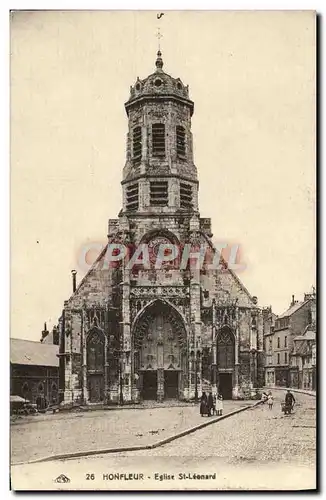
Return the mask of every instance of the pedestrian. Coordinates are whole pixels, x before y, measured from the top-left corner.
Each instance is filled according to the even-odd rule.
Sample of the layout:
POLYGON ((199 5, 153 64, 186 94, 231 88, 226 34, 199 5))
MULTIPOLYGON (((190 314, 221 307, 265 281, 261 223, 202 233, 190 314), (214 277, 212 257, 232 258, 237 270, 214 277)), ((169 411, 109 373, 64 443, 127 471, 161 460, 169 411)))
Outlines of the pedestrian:
POLYGON ((217 415, 217 407, 216 409, 217 403, 217 396, 215 392, 213 395, 213 415, 217 415))
POLYGON ((40 395, 39 394, 36 398, 36 403, 38 412, 41 409, 42 399, 40 395))
POLYGON ((272 410, 273 406, 273 397, 271 391, 268 395, 268 399, 267 399, 269 410, 272 410))
POLYGON ((203 416, 206 412, 207 414, 207 397, 206 392, 203 392, 200 401, 200 415, 203 416))
POLYGON ((208 416, 210 416, 212 415, 213 407, 214 406, 213 403, 213 396, 211 391, 210 390, 207 401, 208 411, 208 416))
POLYGON ((217 411, 217 415, 220 416, 222 415, 223 409, 223 399, 222 394, 219 394, 217 400, 217 405, 216 407, 217 411))
POLYGON ((290 391, 289 389, 288 389, 285 396, 285 407, 287 412, 290 413, 291 413, 292 410, 295 403, 295 399, 293 395, 290 391))

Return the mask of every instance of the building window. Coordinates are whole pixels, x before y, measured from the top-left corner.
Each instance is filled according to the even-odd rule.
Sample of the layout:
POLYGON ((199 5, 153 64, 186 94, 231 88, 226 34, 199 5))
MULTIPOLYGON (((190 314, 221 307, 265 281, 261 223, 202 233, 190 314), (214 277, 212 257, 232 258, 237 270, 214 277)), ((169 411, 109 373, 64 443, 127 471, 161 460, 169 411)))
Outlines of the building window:
POLYGON ((284 346, 286 349, 287 345, 287 336, 285 336, 284 339, 284 346))
POLYGON ((192 200, 192 186, 188 184, 182 183, 180 183, 180 207, 186 209, 190 209, 193 207, 192 200))
POLYGON ((229 369, 234 368, 235 352, 235 348, 234 339, 233 335, 228 327, 223 327, 219 334, 217 338, 217 356, 218 364, 219 368, 229 369))
POLYGON ((104 368, 104 337, 102 333, 98 331, 94 330, 90 335, 87 340, 87 369, 92 371, 96 371, 103 372, 104 368))
POLYGON ((269 338, 269 351, 272 351, 272 338, 269 338))
POLYGON ((154 181, 150 182, 150 205, 153 206, 167 206, 168 204, 168 182, 166 181, 154 181))
POLYGON ((133 129, 133 159, 140 162, 142 150, 142 137, 141 128, 142 127, 138 126, 133 129))
POLYGON ((288 361, 287 358, 287 354, 285 351, 284 356, 284 360, 286 365, 288 361))
POLYGON ((153 124, 152 127, 152 148, 153 156, 156 156, 161 157, 165 156, 165 125, 163 124, 153 124))
POLYGON ((138 183, 130 185, 128 185, 126 189, 126 210, 129 211, 134 211, 138 210, 139 206, 139 192, 138 183))
POLYGON ((278 352, 277 357, 277 364, 280 364, 280 355, 278 352))
POLYGON ((277 347, 280 348, 280 337, 278 337, 277 340, 277 347))
POLYGON ((176 138, 177 154, 180 158, 180 156, 184 157, 186 153, 185 131, 184 127, 180 126, 177 126, 176 129, 176 138))

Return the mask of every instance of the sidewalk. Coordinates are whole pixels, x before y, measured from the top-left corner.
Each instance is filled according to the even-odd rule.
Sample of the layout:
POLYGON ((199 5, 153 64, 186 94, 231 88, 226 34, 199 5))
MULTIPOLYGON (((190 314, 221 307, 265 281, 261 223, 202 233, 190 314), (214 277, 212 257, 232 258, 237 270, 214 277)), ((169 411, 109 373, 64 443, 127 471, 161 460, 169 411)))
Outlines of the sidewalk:
POLYGON ((274 387, 264 387, 264 390, 268 391, 269 390, 278 390, 286 392, 284 391, 290 390, 291 392, 300 393, 316 397, 316 391, 311 391, 303 389, 299 389, 288 387, 282 387, 276 386, 274 387))
MULTIPOLYGON (((11 457, 13 464, 41 459, 55 455, 89 452, 105 449, 152 445, 158 441, 170 438, 191 428, 208 421, 209 417, 200 417, 199 406, 193 407, 178 407, 145 409, 141 411, 98 411, 82 413, 55 415, 37 421, 37 426, 26 423, 16 424, 11 427, 11 457)), ((246 407, 255 402, 237 401, 224 401, 224 415, 238 409, 246 407)))

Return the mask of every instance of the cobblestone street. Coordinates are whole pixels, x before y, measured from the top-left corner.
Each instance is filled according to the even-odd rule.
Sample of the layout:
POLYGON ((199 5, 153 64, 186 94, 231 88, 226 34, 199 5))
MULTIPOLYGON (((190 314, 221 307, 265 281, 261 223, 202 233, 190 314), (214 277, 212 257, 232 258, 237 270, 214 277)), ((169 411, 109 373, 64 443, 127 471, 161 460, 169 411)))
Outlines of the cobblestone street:
MULTIPOLYGON (((158 448, 151 450, 109 454, 34 464, 17 465, 12 467, 12 479, 19 478, 19 484, 30 484, 34 479, 40 487, 55 488, 53 481, 56 476, 62 473, 66 474, 71 480, 69 488, 98 489, 121 489, 121 481, 108 480, 108 475, 118 473, 122 474, 139 473, 144 474, 144 481, 124 481, 122 487, 126 489, 150 489, 154 488, 173 489, 305 489, 315 488, 316 450, 316 399, 307 395, 296 394, 297 402, 293 416, 285 416, 281 413, 280 402, 284 395, 282 391, 275 392, 275 402, 272 412, 264 405, 245 411, 158 448), (179 473, 216 474, 216 479, 208 481, 177 480, 179 473), (173 480, 164 479, 164 474, 176 476, 173 480), (87 480, 88 474, 94 474, 94 481, 87 480)), ((187 420, 185 428, 202 421, 196 408, 167 408, 158 410, 156 414, 150 409, 156 425, 150 428, 159 428, 163 419, 171 421, 165 427, 172 430, 174 425, 182 427, 182 419, 187 420), (177 410, 183 412, 176 421, 177 410)), ((150 410, 129 411, 111 412, 110 417, 119 425, 133 424, 131 434, 125 432, 125 439, 121 440, 124 444, 139 432, 139 425, 146 423, 145 412, 150 410)), ((86 416, 82 419, 66 419, 69 427, 62 429, 63 434, 77 422, 83 422, 84 429, 92 427, 93 440, 97 434, 96 428, 102 420, 103 415, 86 416)), ((70 441, 75 443, 75 449, 85 442, 85 438, 75 429, 70 441)), ((103 443, 104 432, 98 439, 102 449, 109 441, 103 443)), ((230 405, 240 405, 240 402, 230 402, 230 405)), ((155 435, 155 441, 162 437, 155 435)), ((149 440, 154 437, 148 433, 149 440)))
POLYGON ((193 434, 179 439, 170 444, 157 449, 141 452, 145 455, 151 454, 157 456, 195 456, 199 457, 216 456, 229 463, 246 462, 282 461, 284 462, 315 466, 316 440, 316 426, 315 417, 316 411, 315 398, 296 393, 295 413, 290 416, 284 416, 280 409, 280 402, 284 397, 283 392, 274 394, 276 400, 271 412, 266 405, 261 405, 224 420, 219 423, 197 431, 193 434))

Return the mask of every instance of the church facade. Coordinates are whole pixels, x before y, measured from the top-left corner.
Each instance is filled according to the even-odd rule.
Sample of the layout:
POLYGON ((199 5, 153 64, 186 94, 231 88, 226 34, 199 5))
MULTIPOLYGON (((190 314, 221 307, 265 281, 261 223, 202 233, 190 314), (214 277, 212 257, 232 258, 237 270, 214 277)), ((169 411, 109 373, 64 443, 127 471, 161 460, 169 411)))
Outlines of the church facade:
POLYGON ((237 398, 264 384, 263 321, 262 310, 224 260, 215 265, 217 250, 213 247, 210 219, 200 217, 198 202, 198 178, 193 156, 193 142, 191 126, 194 105, 189 96, 189 90, 179 78, 174 78, 164 72, 162 56, 159 50, 153 73, 143 80, 138 79, 130 89, 130 97, 125 106, 128 119, 127 150, 122 182, 123 206, 118 217, 108 221, 108 245, 65 303, 60 321, 60 391, 62 404, 120 403, 170 399, 190 400, 199 397, 203 390, 219 390, 225 398, 237 398))

